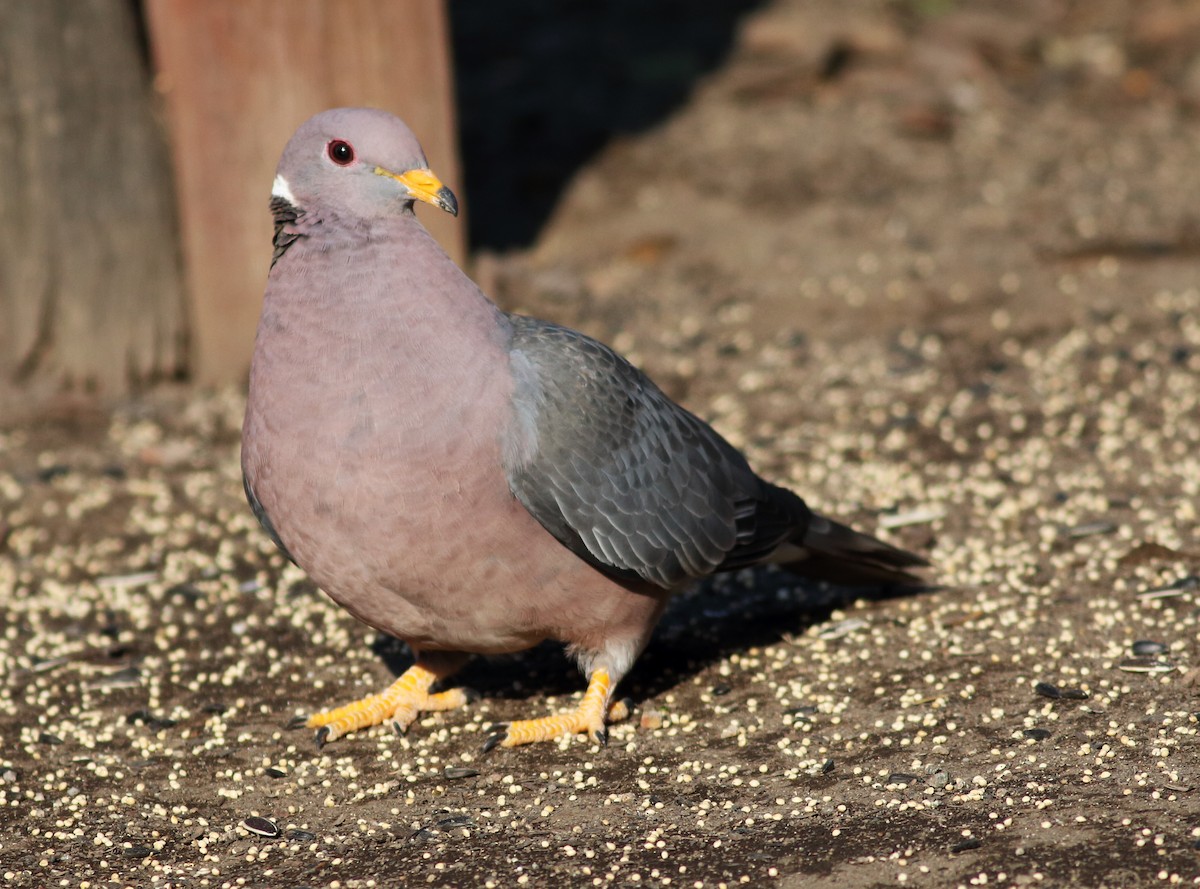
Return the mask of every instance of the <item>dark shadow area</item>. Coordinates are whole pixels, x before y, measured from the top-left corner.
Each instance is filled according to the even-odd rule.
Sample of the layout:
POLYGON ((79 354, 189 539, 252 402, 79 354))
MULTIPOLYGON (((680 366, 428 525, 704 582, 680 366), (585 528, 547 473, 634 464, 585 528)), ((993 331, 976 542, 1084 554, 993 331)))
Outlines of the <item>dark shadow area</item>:
POLYGON ((698 79, 721 64, 731 50, 739 20, 764 0, 583 0, 562 4, 528 0, 499 3, 467 2, 448 4, 453 43, 461 149, 465 171, 464 193, 472 248, 501 249, 528 245, 542 226, 572 175, 612 138, 645 130, 663 120, 688 98, 698 79))
MULTIPOLYGON (((800 580, 774 569, 758 569, 735 577, 724 576, 676 597, 667 609, 647 647, 617 691, 618 697, 630 697, 637 704, 666 692, 736 652, 774 644, 828 621, 831 614, 861 601, 879 601, 902 596, 920 595, 926 589, 914 587, 845 587, 800 580)), ((489 699, 525 700, 549 695, 566 696, 583 692, 587 682, 560 643, 547 642, 531 650, 510 656, 475 658, 448 683, 473 688, 489 699)), ((407 646, 395 639, 380 634, 372 648, 397 677, 413 660, 407 646)))

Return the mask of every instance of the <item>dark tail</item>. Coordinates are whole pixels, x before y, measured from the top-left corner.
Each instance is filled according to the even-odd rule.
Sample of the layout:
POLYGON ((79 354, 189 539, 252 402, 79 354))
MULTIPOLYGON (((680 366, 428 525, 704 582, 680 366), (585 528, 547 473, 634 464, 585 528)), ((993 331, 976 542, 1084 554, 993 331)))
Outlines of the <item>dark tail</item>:
POLYGON ((813 512, 804 530, 776 552, 776 563, 784 569, 800 575, 813 577, 844 585, 892 585, 932 587, 933 583, 915 569, 927 568, 930 564, 920 556, 896 547, 813 512))

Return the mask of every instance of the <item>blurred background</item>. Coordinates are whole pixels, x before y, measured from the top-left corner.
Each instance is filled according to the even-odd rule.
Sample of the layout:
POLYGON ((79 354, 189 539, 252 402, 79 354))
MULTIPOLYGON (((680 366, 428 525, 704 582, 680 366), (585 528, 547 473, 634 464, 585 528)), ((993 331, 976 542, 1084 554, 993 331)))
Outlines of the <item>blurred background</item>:
POLYGON ((246 370, 270 250, 265 197, 279 151, 296 125, 315 111, 338 104, 376 105, 401 114, 420 135, 435 170, 459 192, 465 220, 425 215, 450 253, 509 302, 563 289, 582 307, 608 300, 611 315, 648 310, 623 278, 671 291, 673 280, 695 295, 727 286, 755 290, 770 329, 801 281, 853 303, 889 289, 905 314, 1004 310, 1032 274, 1051 282, 1077 254, 1132 251, 1139 260, 1191 250, 1194 226, 1179 188, 1140 200, 1176 173, 1170 155, 1185 150, 1200 91, 1200 6, 1194 2, 870 0, 848 3, 749 0, 457 3, 418 0, 272 3, 183 0, 50 0, 0 7, 0 240, 0 421, 51 407, 122 398, 164 384, 239 385, 246 370), (548 289, 528 279, 568 259, 591 266, 580 282, 559 267, 548 289), (861 248, 873 241, 862 284, 861 248))
MULTIPOLYGON (((112 398, 164 382, 239 383, 245 374, 262 285, 269 228, 263 200, 276 159, 292 130, 312 113, 335 105, 373 105, 401 114, 418 133, 437 172, 460 191, 460 145, 473 171, 465 189, 478 194, 469 241, 479 248, 528 247, 574 172, 617 133, 636 132, 660 121, 729 50, 737 21, 754 3, 664 3, 647 13, 634 3, 579 3, 560 11, 532 2, 446 5, 438 0, 272 3, 196 2, 189 0, 88 0, 5 6, 0 12, 4 62, 0 96, 4 146, 12 162, 0 182, 0 216, 5 234, 0 297, 0 376, 9 408, 28 410, 66 396, 112 398)), ((432 217, 429 225, 457 261, 468 261, 468 237, 464 222, 432 217)))

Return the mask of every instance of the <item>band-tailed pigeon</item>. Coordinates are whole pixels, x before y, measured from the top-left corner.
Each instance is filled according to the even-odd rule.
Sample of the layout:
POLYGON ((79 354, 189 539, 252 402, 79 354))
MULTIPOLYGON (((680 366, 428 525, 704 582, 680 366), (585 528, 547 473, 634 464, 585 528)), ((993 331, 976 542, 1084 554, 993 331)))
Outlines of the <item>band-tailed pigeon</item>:
POLYGON ((701 420, 667 398, 648 378, 609 348, 569 328, 499 310, 446 255, 413 214, 414 200, 457 213, 456 197, 431 173, 413 133, 397 117, 372 109, 336 109, 316 115, 300 127, 284 150, 272 192, 274 251, 251 369, 242 458, 246 492, 253 510, 275 541, 328 595, 360 620, 409 644, 416 662, 383 693, 307 718, 321 742, 388 720, 401 732, 422 712, 459 707, 468 700, 461 688, 431 693, 433 683, 457 671, 471 655, 516 652, 551 638, 565 643, 589 680, 580 706, 562 715, 514 722, 492 733, 486 746, 513 746, 582 731, 603 742, 607 724, 627 712, 611 693, 639 655, 672 592, 712 573, 777 562, 799 573, 853 581, 911 583, 925 560, 812 512, 796 494, 758 478, 738 451, 701 420))

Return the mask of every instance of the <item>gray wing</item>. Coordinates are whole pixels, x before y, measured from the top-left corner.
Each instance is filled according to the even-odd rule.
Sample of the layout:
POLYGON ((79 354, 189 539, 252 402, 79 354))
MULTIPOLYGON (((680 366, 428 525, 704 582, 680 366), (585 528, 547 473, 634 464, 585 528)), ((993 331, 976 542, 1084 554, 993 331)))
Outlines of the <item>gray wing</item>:
POLYGON ((614 577, 672 588, 687 580, 763 561, 788 537, 803 530, 811 514, 798 496, 759 480, 741 455, 705 423, 670 400, 647 377, 607 347, 573 330, 514 314, 511 353, 516 385, 514 407, 525 445, 509 447, 505 466, 509 487, 526 509, 566 547, 614 577))

